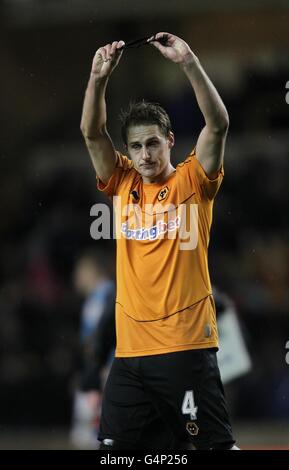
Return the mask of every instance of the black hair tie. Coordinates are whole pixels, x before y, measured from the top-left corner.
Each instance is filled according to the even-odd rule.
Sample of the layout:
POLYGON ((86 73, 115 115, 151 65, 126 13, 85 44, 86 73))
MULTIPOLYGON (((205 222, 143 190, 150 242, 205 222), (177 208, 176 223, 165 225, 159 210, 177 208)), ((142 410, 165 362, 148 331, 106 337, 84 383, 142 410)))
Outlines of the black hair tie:
POLYGON ((165 34, 161 37, 162 38, 156 39, 156 33, 151 40, 151 41, 148 42, 151 36, 147 36, 139 39, 133 40, 127 43, 118 49, 119 50, 121 50, 131 48, 136 48, 150 44, 150 42, 158 41, 158 42, 164 46, 167 46, 168 36, 169 35, 165 34))

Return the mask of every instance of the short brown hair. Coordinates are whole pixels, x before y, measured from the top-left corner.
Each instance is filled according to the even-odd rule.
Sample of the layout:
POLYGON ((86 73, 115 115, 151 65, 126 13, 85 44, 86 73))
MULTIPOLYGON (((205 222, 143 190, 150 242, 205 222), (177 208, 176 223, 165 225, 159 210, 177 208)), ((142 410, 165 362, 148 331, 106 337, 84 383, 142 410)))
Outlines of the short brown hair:
POLYGON ((148 102, 144 100, 137 102, 130 102, 127 111, 121 111, 120 118, 122 124, 121 131, 122 139, 125 145, 127 145, 127 139, 128 127, 136 125, 149 125, 154 124, 158 125, 164 136, 168 137, 169 133, 171 130, 171 124, 170 119, 166 111, 157 103, 148 102))

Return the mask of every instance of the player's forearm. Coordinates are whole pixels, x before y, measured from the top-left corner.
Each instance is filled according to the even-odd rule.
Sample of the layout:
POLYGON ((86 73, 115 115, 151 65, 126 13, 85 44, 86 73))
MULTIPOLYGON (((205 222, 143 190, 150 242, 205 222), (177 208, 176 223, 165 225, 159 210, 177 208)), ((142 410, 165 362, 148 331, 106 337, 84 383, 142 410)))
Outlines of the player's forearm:
POLYGON ((228 113, 224 104, 216 89, 204 70, 197 57, 193 54, 187 57, 180 65, 190 82, 194 90, 199 107, 204 117, 207 126, 216 132, 223 132, 227 130, 229 123, 228 113))
POLYGON ((84 137, 92 139, 102 133, 106 129, 107 115, 106 111, 105 94, 108 78, 97 79, 93 74, 91 74, 87 87, 85 95, 82 113, 81 124, 81 130, 84 137))

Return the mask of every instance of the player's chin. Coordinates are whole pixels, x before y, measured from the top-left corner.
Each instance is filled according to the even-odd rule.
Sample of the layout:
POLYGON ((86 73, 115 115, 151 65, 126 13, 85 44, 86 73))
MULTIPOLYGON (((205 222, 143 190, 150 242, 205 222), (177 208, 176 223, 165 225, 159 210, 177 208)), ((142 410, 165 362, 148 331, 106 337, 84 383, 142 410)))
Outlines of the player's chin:
POLYGON ((155 177, 158 176, 159 172, 159 168, 155 165, 148 167, 143 166, 139 169, 142 171, 140 171, 143 176, 151 177, 155 177))

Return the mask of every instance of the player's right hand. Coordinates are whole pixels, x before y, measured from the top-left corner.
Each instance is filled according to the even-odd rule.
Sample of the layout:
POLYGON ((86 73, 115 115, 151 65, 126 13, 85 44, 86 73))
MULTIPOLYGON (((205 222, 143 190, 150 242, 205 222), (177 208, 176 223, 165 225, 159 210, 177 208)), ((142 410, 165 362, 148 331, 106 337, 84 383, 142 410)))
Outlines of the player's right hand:
POLYGON ((97 78, 104 78, 109 76, 117 65, 118 64, 124 50, 119 50, 125 43, 122 41, 115 41, 111 44, 108 44, 104 46, 99 48, 96 52, 93 60, 91 73, 97 78))

